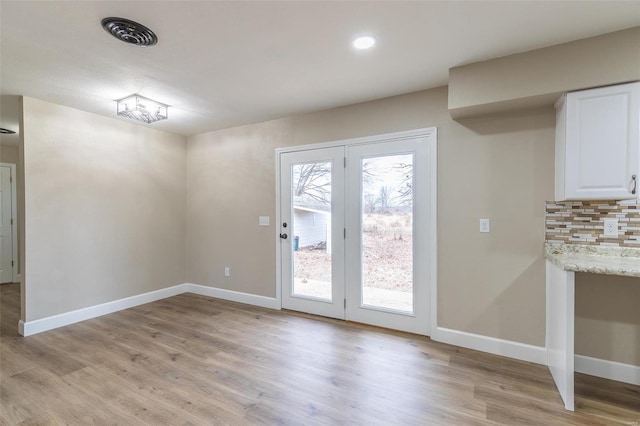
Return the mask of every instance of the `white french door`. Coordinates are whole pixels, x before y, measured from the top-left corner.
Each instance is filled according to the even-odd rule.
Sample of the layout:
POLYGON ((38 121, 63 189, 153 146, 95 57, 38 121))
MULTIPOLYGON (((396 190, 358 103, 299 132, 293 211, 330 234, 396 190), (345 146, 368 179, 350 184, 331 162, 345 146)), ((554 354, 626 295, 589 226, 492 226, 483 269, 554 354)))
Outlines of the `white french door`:
POLYGON ((346 254, 347 264, 347 280, 346 297, 347 319, 358 322, 422 334, 428 334, 429 318, 428 312, 429 282, 425 272, 428 265, 427 249, 428 223, 426 178, 427 148, 418 138, 400 141, 358 145, 347 148, 347 189, 348 193, 346 254))
POLYGON ((341 319, 345 318, 344 301, 345 297, 344 212, 345 195, 344 190, 344 147, 309 150, 280 154, 280 198, 281 202, 280 229, 282 272, 282 304, 283 308, 341 319))
POLYGON ((435 269, 435 139, 422 136, 375 142, 360 141, 356 144, 279 153, 280 193, 280 269, 282 304, 283 308, 422 334, 429 334, 430 320, 430 301, 435 269))

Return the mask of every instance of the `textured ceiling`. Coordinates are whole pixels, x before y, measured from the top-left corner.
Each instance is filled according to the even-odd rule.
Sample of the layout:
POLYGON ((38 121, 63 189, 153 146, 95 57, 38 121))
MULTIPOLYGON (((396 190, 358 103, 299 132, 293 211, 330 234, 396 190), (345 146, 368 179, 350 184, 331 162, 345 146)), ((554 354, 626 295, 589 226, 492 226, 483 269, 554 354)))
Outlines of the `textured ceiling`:
MULTIPOLYGON (((0 95, 24 95, 115 118, 115 100, 135 92, 170 105, 169 120, 145 126, 186 135, 385 97, 447 84, 448 68, 640 25, 640 2, 523 1, 497 2, 478 1, 414 2, 331 2, 109 1, 0 1, 1 44, 0 95), (126 17, 152 28, 160 39, 155 47, 143 48, 127 45, 111 37, 100 26, 101 19, 108 16, 126 17), (371 51, 355 52, 350 45, 352 37, 362 33, 374 33, 379 42, 371 51)), ((0 127, 9 126, 12 119, 8 108, 2 109, 0 127)))

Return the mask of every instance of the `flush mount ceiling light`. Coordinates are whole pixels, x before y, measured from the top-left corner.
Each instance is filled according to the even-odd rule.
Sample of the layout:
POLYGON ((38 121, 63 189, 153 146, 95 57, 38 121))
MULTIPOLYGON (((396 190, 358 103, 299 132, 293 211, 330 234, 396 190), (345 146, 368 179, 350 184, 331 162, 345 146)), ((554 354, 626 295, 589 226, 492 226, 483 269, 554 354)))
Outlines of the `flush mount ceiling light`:
POLYGON ((136 94, 134 94, 122 99, 117 100, 117 115, 140 121, 147 123, 152 123, 158 121, 163 120, 168 118, 168 106, 136 94))
POLYGON ((0 128, 0 134, 15 134, 16 132, 12 130, 4 128, 0 128))
POLYGON ((360 36, 355 38, 353 41, 353 45, 356 49, 363 50, 369 49, 373 47, 375 45, 376 41, 375 37, 374 37, 370 35, 363 35, 365 36, 360 36))
POLYGON ((156 45, 158 39, 155 33, 144 25, 124 18, 114 17, 107 17, 102 20, 102 27, 114 37, 124 42, 138 46, 144 47, 156 45))

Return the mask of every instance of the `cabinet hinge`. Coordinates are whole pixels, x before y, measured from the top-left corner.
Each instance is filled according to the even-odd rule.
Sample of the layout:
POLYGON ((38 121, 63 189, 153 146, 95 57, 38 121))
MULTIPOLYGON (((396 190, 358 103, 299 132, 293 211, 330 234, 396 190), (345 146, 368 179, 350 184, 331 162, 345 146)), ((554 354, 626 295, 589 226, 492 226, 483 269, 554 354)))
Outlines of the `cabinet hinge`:
POLYGON ((10 175, 10 183, 12 183, 12 178, 10 175))
POLYGON ((343 238, 346 239, 346 228, 343 228, 343 238))
POLYGON ((11 225, 13 225, 13 218, 11 218, 11 225))
POLYGON ((344 307, 346 310, 346 297, 344 300, 344 307))
POLYGON ((347 159, 346 157, 342 158, 344 159, 344 168, 348 167, 347 166, 347 159))
POLYGON ((12 268, 14 266, 14 262, 12 259, 11 264, 12 268))

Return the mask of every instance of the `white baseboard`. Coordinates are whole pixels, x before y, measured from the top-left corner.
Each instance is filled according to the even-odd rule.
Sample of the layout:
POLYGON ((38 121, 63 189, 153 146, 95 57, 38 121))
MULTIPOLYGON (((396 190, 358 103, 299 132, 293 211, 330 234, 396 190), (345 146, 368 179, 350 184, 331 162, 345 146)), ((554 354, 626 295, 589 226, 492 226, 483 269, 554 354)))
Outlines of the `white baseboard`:
POLYGON ((435 336, 431 335, 432 340, 502 356, 508 357, 544 365, 547 365, 546 352, 546 348, 481 335, 470 333, 439 327, 437 327, 435 336))
POLYGON ((20 335, 28 336, 60 327, 133 307, 180 294, 186 292, 187 284, 178 285, 105 303, 84 308, 40 319, 25 322, 20 320, 18 326, 20 335))
POLYGON ((599 359, 589 357, 580 355, 575 355, 575 363, 574 367, 575 371, 581 373, 640 386, 640 366, 638 366, 599 359))
POLYGON ((197 294, 216 298, 231 301, 257 306, 273 309, 281 309, 275 298, 228 290, 212 287, 188 283, 185 291, 197 294))
MULTIPOLYGON (((437 341, 480 351, 544 365, 547 365, 546 352, 545 348, 476 334, 438 327, 431 339, 437 341)), ((640 366, 626 364, 579 355, 575 355, 575 371, 607 379, 636 385, 640 385, 640 366)))
POLYGON ((174 286, 134 296, 84 308, 44 318, 31 321, 20 320, 18 324, 18 331, 23 336, 28 336, 97 317, 133 307, 189 292, 206 296, 273 309, 280 309, 276 299, 267 297, 194 284, 185 283, 174 286))

